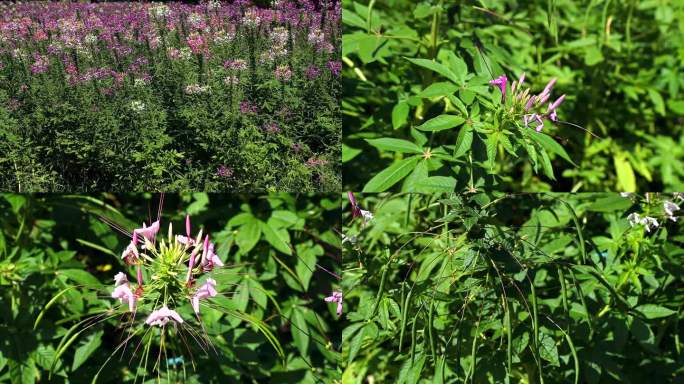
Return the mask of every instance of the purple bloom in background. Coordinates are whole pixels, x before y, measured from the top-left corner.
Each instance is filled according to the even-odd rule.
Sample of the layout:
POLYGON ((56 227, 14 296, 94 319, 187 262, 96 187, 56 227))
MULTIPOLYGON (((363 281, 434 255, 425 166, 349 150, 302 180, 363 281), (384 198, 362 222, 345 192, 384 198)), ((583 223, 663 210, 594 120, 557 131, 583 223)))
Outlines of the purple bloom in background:
POLYGON ((324 300, 327 302, 333 302, 337 303, 337 307, 336 312, 338 316, 341 316, 343 309, 343 293, 340 291, 334 291, 331 296, 325 298, 324 300))
POLYGON ((497 78, 490 81, 489 84, 492 85, 498 86, 502 94, 502 102, 505 98, 507 81, 509 81, 508 80, 506 75, 502 75, 497 78))
POLYGON ((320 69, 318 66, 314 65, 309 65, 305 71, 305 76, 310 80, 316 79, 320 74, 320 69))
POLYGON ((280 132, 281 131, 279 125, 274 122, 269 122, 265 124, 264 125, 264 129, 267 133, 272 134, 276 134, 280 132))
POLYGON ((286 82, 290 80, 292 76, 292 72, 289 66, 285 65, 280 65, 282 66, 279 66, 275 69, 274 74, 275 78, 280 81, 286 82))
POLYGON ((43 55, 37 54, 34 57, 34 62, 31 66, 31 73, 35 75, 45 73, 48 69, 49 65, 49 61, 47 57, 43 55))
POLYGON ((342 62, 340 61, 328 61, 327 66, 330 71, 334 76, 339 77, 342 69, 342 62))
POLYGON ((232 177, 234 173, 233 169, 224 165, 222 165, 217 168, 217 172, 216 172, 219 177, 226 178, 232 177))
POLYGON ((244 100, 240 102, 240 112, 244 114, 251 113, 257 113, 258 109, 256 105, 247 100, 244 100))

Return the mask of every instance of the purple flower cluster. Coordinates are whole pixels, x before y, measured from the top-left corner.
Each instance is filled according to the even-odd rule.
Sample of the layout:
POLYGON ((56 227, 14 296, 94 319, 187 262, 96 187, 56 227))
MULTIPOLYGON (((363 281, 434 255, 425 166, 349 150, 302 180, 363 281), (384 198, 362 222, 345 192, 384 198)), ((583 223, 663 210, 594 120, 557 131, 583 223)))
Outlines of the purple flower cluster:
MULTIPOLYGON (((558 121, 557 112, 557 108, 565 99, 565 93, 552 102, 549 102, 552 89, 558 79, 552 78, 538 95, 530 95, 530 88, 522 89, 522 85, 525 79, 525 75, 523 72, 518 79, 511 84, 510 89, 512 112, 522 114, 522 122, 524 126, 532 128, 539 132, 543 129, 545 119, 554 122, 558 121)), ((490 81, 490 85, 497 86, 500 90, 502 94, 502 102, 506 101, 508 79, 506 75, 502 75, 497 78, 490 81)))

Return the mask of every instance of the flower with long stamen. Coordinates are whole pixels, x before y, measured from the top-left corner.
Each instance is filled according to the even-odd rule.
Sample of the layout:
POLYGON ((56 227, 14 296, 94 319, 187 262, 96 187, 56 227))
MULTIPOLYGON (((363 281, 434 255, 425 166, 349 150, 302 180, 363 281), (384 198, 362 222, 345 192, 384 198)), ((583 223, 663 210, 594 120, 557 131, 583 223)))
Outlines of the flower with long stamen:
POLYGON ((506 88, 507 82, 508 80, 506 75, 502 75, 497 78, 490 81, 489 84, 491 85, 498 86, 502 94, 502 101, 505 100, 506 94, 506 88))
POLYGON ((343 309, 343 293, 340 291, 333 291, 332 295, 323 299, 327 302, 333 302, 337 303, 337 307, 336 312, 339 317, 342 313, 343 309))
POLYGON ((129 307, 129 312, 134 313, 136 309, 137 296, 132 292, 127 283, 120 284, 119 285, 117 281, 117 285, 111 295, 112 298, 119 299, 120 302, 127 302, 129 307))
POLYGON ((144 222, 142 228, 134 229, 133 234, 133 242, 134 246, 137 243, 138 235, 142 236, 146 239, 152 242, 160 228, 160 223, 158 219, 148 227, 144 222))
POLYGON ((184 322, 180 315, 174 310, 169 309, 166 305, 161 308, 151 313, 146 320, 145 323, 151 326, 157 326, 162 327, 166 325, 171 318, 176 322, 180 324, 184 322))
POLYGON ((191 299, 191 303, 194 311, 199 316, 199 300, 208 298, 215 297, 218 293, 216 290, 216 280, 209 278, 203 285, 199 287, 191 299))

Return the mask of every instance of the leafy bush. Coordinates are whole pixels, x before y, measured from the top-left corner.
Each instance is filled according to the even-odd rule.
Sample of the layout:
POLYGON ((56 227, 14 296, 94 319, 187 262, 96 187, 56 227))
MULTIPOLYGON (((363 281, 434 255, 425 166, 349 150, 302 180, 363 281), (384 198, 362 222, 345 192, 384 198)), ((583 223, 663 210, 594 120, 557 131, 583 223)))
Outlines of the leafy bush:
MULTIPOLYGON (((150 211, 158 210, 150 195, 2 195, 0 201, 0 382, 24 383, 45 382, 91 382, 95 376, 99 382, 187 382, 192 383, 256 381, 263 382, 330 382, 338 376, 339 336, 335 306, 324 301, 338 285, 340 250, 339 236, 340 200, 334 196, 294 196, 282 194, 240 196, 196 194, 166 195, 156 247, 159 252, 149 261, 162 264, 171 243, 182 247, 179 239, 166 242, 166 226, 172 222, 176 233, 186 234, 185 215, 190 214, 193 237, 200 228, 209 235, 222 266, 216 263, 209 269, 197 253, 197 283, 175 288, 200 293, 202 284, 213 278, 217 286, 214 295, 200 295, 198 317, 185 293, 161 292, 173 296, 168 304, 185 322, 170 321, 161 327, 144 323, 154 308, 159 310, 155 289, 173 275, 175 266, 164 273, 146 264, 136 279, 136 261, 128 254, 132 231, 142 219, 151 224, 150 211), (115 274, 118 290, 127 292, 121 302, 112 298, 115 274), (129 312, 131 301, 135 316, 129 312)), ((138 232, 138 258, 152 255, 149 231, 138 232)), ((187 269, 184 262, 178 265, 183 280, 187 269)))
POLYGON ((461 191, 477 188, 522 191, 680 191, 683 186, 684 131, 682 123, 684 114, 682 58, 684 7, 681 2, 655 1, 503 1, 474 2, 389 0, 381 2, 344 0, 343 62, 344 168, 348 189, 378 192, 390 189, 425 192, 461 191), (545 98, 542 91, 551 79, 558 79, 550 98, 545 98), (564 94, 566 99, 554 109, 549 104, 564 94), (528 97, 536 96, 533 109, 525 104, 528 97), (525 82, 518 85, 521 74, 525 73, 525 82))
POLYGON ((456 195, 379 194, 358 198, 358 208, 370 211, 354 215, 346 209, 343 288, 348 326, 342 331, 344 383, 392 382, 397 383, 598 383, 681 382, 684 378, 681 332, 684 276, 681 210, 677 209, 684 197, 654 194, 623 196, 616 194, 474 194, 456 195))
POLYGON ((0 164, 9 171, 0 176, 0 189, 24 191, 173 190, 281 190, 330 191, 339 187, 340 124, 339 115, 339 2, 279 1, 274 8, 260 8, 245 1, 227 2, 210 1, 201 4, 124 2, 107 3, 47 2, 11 3, 0 5, 0 164))

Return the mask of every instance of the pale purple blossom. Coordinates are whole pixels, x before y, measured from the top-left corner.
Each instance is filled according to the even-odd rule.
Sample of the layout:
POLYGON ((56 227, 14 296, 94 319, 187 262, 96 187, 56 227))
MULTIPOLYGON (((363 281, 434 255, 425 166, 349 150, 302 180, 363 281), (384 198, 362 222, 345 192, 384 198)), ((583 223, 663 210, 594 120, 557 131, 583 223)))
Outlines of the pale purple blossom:
POLYGON ((134 247, 137 242, 138 235, 142 236, 152 243, 156 235, 160 228, 160 223, 158 219, 148 227, 143 221, 142 228, 134 229, 133 234, 133 240, 132 244, 134 247))
POLYGON ((153 326, 157 326, 161 327, 166 325, 171 318, 178 323, 182 324, 184 321, 176 311, 169 309, 166 305, 161 308, 152 312, 148 317, 145 322, 147 324, 153 326))
POLYGON ((327 302, 333 302, 337 303, 337 307, 336 312, 339 317, 342 313, 343 309, 343 293, 340 291, 334 291, 331 296, 325 298, 324 300, 327 302))
POLYGON ((680 207, 676 204, 672 202, 666 200, 663 204, 665 213, 668 219, 675 222, 677 221, 677 217, 674 215, 675 211, 681 210, 680 209, 680 207))
POLYGON ((137 298, 135 294, 131 290, 128 285, 124 283, 125 284, 117 285, 111 295, 112 298, 119 299, 120 302, 127 302, 129 307, 129 311, 133 313, 136 309, 136 304, 137 298))
POLYGON ((218 293, 216 289, 216 282, 213 278, 208 278, 204 284, 200 286, 192 297, 191 302, 194 311, 198 316, 200 311, 199 304, 199 300, 208 298, 215 297, 218 293))

